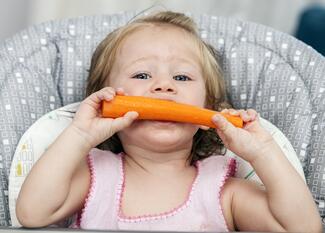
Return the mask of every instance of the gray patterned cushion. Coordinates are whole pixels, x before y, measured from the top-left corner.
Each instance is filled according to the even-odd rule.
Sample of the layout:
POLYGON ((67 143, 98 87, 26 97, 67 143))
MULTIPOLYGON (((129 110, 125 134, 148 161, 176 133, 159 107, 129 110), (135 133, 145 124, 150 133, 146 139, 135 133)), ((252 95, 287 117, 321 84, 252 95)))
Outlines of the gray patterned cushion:
MULTIPOLYGON (((322 217, 325 217, 325 161, 324 157, 325 149, 325 95, 325 59, 311 48, 290 36, 267 27, 253 23, 213 16, 199 15, 194 17, 200 27, 202 38, 208 41, 219 51, 227 85, 229 99, 235 108, 255 108, 263 118, 267 119, 281 129, 291 142, 296 151, 303 166, 309 188, 312 192, 322 217)), ((90 16, 44 23, 30 28, 17 34, 0 45, 0 217, 0 226, 11 226, 8 205, 8 179, 12 157, 19 139, 32 123, 46 113, 61 106, 82 100, 84 96, 85 81, 92 51, 104 36, 113 29, 128 22, 135 15, 131 11, 113 15, 90 16)))

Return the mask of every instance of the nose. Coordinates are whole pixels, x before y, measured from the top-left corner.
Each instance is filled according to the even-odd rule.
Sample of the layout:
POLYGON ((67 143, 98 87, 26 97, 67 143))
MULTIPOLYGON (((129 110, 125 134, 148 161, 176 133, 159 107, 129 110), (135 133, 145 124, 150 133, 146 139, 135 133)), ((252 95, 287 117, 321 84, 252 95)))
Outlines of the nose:
POLYGON ((158 80, 152 85, 151 92, 154 93, 164 93, 175 94, 177 91, 177 89, 175 85, 173 84, 172 80, 158 80))

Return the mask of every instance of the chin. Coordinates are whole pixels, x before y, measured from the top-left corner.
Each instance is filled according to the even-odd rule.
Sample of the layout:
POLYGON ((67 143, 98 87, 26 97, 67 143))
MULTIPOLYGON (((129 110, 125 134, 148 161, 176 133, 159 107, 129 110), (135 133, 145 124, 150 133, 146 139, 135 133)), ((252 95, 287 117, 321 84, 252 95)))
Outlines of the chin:
POLYGON ((164 147, 162 149, 169 149, 173 148, 182 147, 187 144, 191 143, 194 135, 199 128, 189 124, 171 122, 153 121, 142 121, 125 130, 124 130, 123 134, 130 140, 131 140, 137 144, 142 144, 144 143, 148 146, 154 149, 159 149, 156 147, 164 147))
POLYGON ((172 146, 178 143, 182 137, 179 136, 169 132, 158 132, 160 131, 153 133, 146 136, 144 136, 146 142, 153 145, 157 145, 172 146))
POLYGON ((149 122, 147 125, 146 130, 145 129, 139 133, 142 135, 140 137, 144 138, 147 143, 151 143, 154 145, 173 145, 179 141, 179 140, 184 138, 184 134, 183 130, 184 128, 181 124, 177 123, 169 122, 164 122, 157 121, 153 122, 149 122), (143 133, 146 132, 145 134, 143 133))

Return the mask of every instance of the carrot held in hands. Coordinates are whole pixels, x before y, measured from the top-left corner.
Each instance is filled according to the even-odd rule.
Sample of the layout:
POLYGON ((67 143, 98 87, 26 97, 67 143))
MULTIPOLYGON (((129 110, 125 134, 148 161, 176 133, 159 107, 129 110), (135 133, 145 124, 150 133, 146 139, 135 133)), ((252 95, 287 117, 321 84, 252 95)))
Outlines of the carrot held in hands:
POLYGON ((186 104, 177 103, 172 101, 151 98, 139 96, 124 96, 118 95, 111 101, 103 101, 102 106, 102 116, 104 117, 115 118, 123 116, 126 112, 131 111, 135 111, 139 113, 139 117, 136 119, 146 120, 150 120, 171 121, 189 123, 206 126, 214 128, 216 127, 212 120, 212 116, 218 113, 222 115, 230 122, 237 127, 243 127, 243 123, 242 119, 238 116, 233 116, 229 114, 226 114, 186 104))

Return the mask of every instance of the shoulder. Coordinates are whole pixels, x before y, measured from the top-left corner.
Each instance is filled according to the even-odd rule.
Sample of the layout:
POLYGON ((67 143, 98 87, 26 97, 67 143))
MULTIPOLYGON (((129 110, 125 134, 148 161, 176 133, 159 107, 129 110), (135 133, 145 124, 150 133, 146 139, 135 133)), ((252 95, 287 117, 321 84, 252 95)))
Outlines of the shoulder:
POLYGON ((222 207, 223 215, 229 230, 232 231, 236 230, 235 227, 234 214, 234 210, 235 204, 233 200, 235 195, 236 191, 240 190, 240 187, 244 185, 241 179, 230 177, 229 177, 225 183, 221 191, 220 202, 222 207))
POLYGON ((241 178, 229 177, 225 183, 223 188, 222 191, 222 198, 226 198, 230 197, 232 202, 231 204, 235 204, 243 202, 242 201, 242 200, 248 200, 244 202, 247 203, 252 200, 256 199, 259 195, 260 197, 264 195, 265 195, 265 190, 264 186, 261 185, 256 182, 248 180, 243 179, 241 178))
POLYGON ((242 190, 242 192, 250 192, 254 190, 263 191, 264 191, 264 186, 263 186, 256 182, 250 180, 246 180, 242 178, 240 178, 230 177, 225 184, 225 185, 224 189, 233 192, 237 192, 240 190, 242 190))
POLYGON ((259 185, 254 182, 239 178, 230 177, 226 182, 222 190, 221 195, 221 204, 223 208, 223 213, 228 226, 230 230, 235 230, 235 226, 240 227, 246 228, 247 224, 245 219, 249 216, 251 216, 247 218, 252 218, 253 215, 256 220, 262 216, 265 211, 265 206, 267 206, 266 197, 264 186, 259 185), (261 216, 257 216, 256 213, 260 213, 261 216))
POLYGON ((255 182, 246 180, 241 178, 229 177, 225 183, 223 188, 222 191, 222 200, 232 201, 231 205, 235 201, 239 201, 244 199, 248 200, 251 197, 261 193, 264 193, 264 186, 261 186, 256 183, 255 182))

